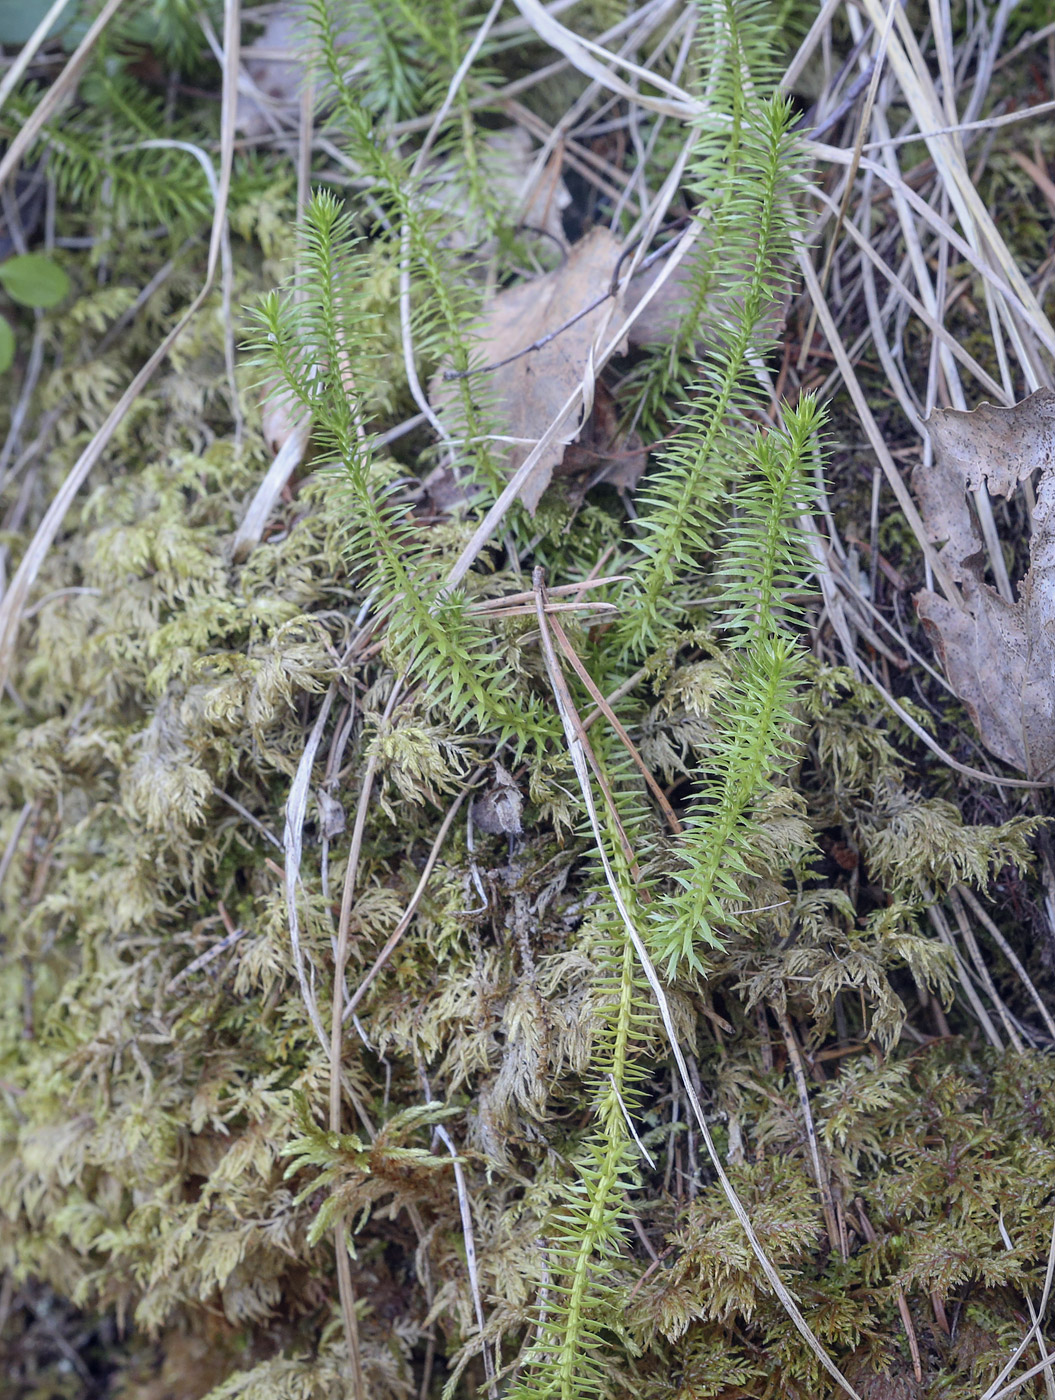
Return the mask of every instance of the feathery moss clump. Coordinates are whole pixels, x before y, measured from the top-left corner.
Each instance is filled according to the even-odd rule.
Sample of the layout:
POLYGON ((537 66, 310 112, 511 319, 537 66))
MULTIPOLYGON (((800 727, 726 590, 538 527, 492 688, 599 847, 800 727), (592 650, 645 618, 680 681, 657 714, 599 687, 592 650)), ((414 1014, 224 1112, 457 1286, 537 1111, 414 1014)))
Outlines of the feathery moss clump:
MULTIPOLYGON (((660 966, 689 1073, 726 1172, 810 1327, 861 1395, 977 1397, 1022 1336, 1025 1299, 1038 1300, 1050 1242, 1055 1063, 1035 1048, 1013 1055, 980 1039, 939 907, 955 886, 998 901, 1029 870, 1032 817, 966 825, 864 684, 811 658, 803 642, 811 567, 799 529, 822 418, 812 401, 787 406, 762 430, 753 367, 766 352, 771 292, 787 277, 789 110, 769 97, 765 23, 751 4, 705 5, 706 33, 726 38, 699 66, 732 119, 701 131, 694 180, 737 255, 699 260, 689 301, 732 308, 706 366, 646 360, 636 383, 672 433, 640 496, 636 530, 602 487, 551 536, 519 514, 456 590, 445 581, 484 510, 428 520, 415 487, 433 460, 395 461, 381 438, 407 396, 396 337, 399 259, 408 256, 415 335, 426 361, 468 365, 478 285, 418 200, 413 164, 375 139, 379 94, 345 91, 330 132, 360 163, 376 223, 320 193, 307 208, 297 287, 266 296, 294 214, 288 172, 246 160, 235 179, 236 305, 262 298, 237 386, 250 426, 237 446, 223 379, 225 325, 218 293, 123 427, 45 564, 0 715, 0 833, 6 843, 0 1017, 0 1265, 10 1282, 6 1348, 20 1367, 17 1393, 263 1400, 352 1395, 333 1235, 349 1248, 368 1396, 825 1397, 837 1390, 773 1293, 703 1152, 656 1005, 612 888, 660 966), (676 817, 676 833, 606 720, 592 727, 599 831, 587 826, 540 649, 538 616, 489 617, 473 604, 522 590, 530 565, 545 557, 550 583, 579 582, 607 546, 616 623, 563 619, 569 643, 618 714, 676 817), (261 360, 313 423, 313 458, 245 559, 232 539, 268 455, 248 387, 261 360), (326 1119, 334 956, 355 811, 373 771, 350 910, 346 1005, 398 927, 432 854, 436 860, 415 914, 344 1026, 340 1131, 326 1119), (16 1331, 49 1310, 89 1339, 30 1361, 16 1331), (303 831, 290 795, 309 743, 316 745, 303 831), (493 815, 516 786, 516 820, 493 815)), ((181 266, 105 355, 83 352, 123 307, 146 240, 131 238, 103 288, 71 257, 85 290, 48 335, 56 355, 38 397, 63 411, 40 485, 54 490, 105 398, 173 322, 191 279, 181 266)), ((467 11, 437 4, 422 35, 417 8, 393 4, 396 65, 429 39, 453 73, 467 11)), ((484 407, 467 392, 445 466, 486 493, 496 485, 484 407)), ((330 79, 342 71, 332 7, 313 7, 330 79)), ((118 216, 140 230, 160 213, 129 186, 118 216)), ((1008 1013, 1029 1024, 1033 1007, 997 972, 1008 1013)), ((513 239, 479 188, 481 226, 513 239)), ((584 714, 593 702, 568 665, 569 692, 584 714)), ((1040 978, 1040 953, 1005 929, 1040 978)))

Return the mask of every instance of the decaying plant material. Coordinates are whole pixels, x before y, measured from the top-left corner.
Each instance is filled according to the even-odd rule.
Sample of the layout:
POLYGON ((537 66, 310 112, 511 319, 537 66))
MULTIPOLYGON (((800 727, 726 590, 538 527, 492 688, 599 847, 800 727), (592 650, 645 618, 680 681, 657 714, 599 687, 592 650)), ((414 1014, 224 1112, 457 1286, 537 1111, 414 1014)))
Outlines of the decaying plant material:
MULTIPOLYGON (((505 470, 511 475, 526 459, 529 451, 582 378, 584 365, 592 360, 605 329, 622 318, 622 302, 617 275, 622 253, 618 240, 605 228, 596 228, 575 244, 559 268, 499 292, 488 308, 477 339, 486 388, 500 426, 515 445, 509 452, 505 470)), ((580 424, 574 421, 537 461, 519 491, 519 498, 533 517, 569 441, 579 435, 580 424)), ((457 401, 440 373, 431 395, 436 408, 457 401)))
POLYGON ((0 456, 4 508, 0 824, 0 1355, 6 1395, 188 1400, 656 1399, 982 1400, 1047 1394, 1053 1260, 1055 882, 1050 843, 1052 364, 1049 163, 1055 127, 1032 116, 1030 158, 999 111, 1016 63, 1042 65, 1045 15, 932 8, 929 27, 900 7, 759 8, 740 1, 611 7, 319 1, 256 18, 228 4, 221 33, 192 6, 129 3, 88 33, 72 68, 56 43, 25 55, 25 79, 0 90, 4 181, 39 158, 50 215, 12 235, 48 246, 75 280, 70 304, 29 324, 0 456), (937 658, 911 612, 910 593, 941 640, 937 658), (1014 231, 991 211, 1028 206, 1014 231))
POLYGON ((917 487, 931 539, 944 542, 952 576, 964 586, 964 608, 927 591, 916 600, 921 618, 936 630, 946 672, 990 751, 1036 780, 1055 776, 1055 529, 1055 393, 1042 389, 1018 405, 1006 408, 983 405, 969 413, 938 410, 932 428, 938 457, 933 467, 917 469, 917 487), (965 491, 1008 497, 1036 472, 1037 476, 1029 550, 1030 566, 1015 601, 1009 601, 984 582, 984 546, 971 517, 965 491))

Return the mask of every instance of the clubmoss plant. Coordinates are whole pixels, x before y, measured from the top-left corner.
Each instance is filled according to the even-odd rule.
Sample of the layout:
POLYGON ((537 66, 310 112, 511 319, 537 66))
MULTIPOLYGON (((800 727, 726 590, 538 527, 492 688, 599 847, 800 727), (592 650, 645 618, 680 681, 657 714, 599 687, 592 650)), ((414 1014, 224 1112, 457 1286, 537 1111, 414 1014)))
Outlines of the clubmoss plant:
MULTIPOLYGON (((788 1317, 709 1163, 623 910, 653 955, 687 1070, 727 1176, 811 1329, 861 1395, 977 1400, 1019 1340, 1041 1293, 1050 1240, 1055 1069, 1009 963, 991 962, 1008 1016, 977 1017, 953 890, 973 889, 1038 983, 1047 986, 1043 938, 1029 924, 1031 819, 1012 802, 969 824, 868 685, 810 655, 812 564, 800 532, 824 413, 810 396, 777 403, 768 384, 774 304, 787 284, 795 140, 771 70, 768 8, 741 0, 700 0, 692 71, 707 102, 688 174, 692 209, 705 229, 674 345, 642 352, 620 407, 664 435, 629 514, 615 491, 554 484, 535 521, 514 509, 455 590, 446 578, 501 486, 483 372, 460 380, 458 427, 396 435, 434 369, 472 369, 484 278, 429 195, 430 159, 459 159, 475 223, 510 281, 517 230, 484 181, 476 151, 501 113, 490 84, 513 50, 497 40, 452 90, 480 5, 371 0, 345 7, 311 0, 307 36, 323 101, 319 133, 344 159, 296 217, 289 165, 275 152, 240 154, 232 192, 237 306, 251 304, 236 387, 249 427, 238 448, 223 387, 224 303, 218 292, 126 421, 42 569, 11 686, 1 699, 0 1248, 14 1395, 105 1393, 117 1400, 348 1400, 352 1335, 369 1400, 498 1396, 516 1400, 751 1400, 832 1397, 837 1386, 788 1317), (311 427, 311 450, 248 556, 231 542, 269 461, 255 397, 261 380, 311 427), (545 628, 593 758, 591 826, 540 642, 545 628), (528 580, 539 565, 550 587, 578 585, 599 568, 607 613, 539 611, 528 580), (341 1131, 326 1117, 333 1067, 317 1027, 350 1000, 339 1064, 341 1131), (31 1369, 27 1341, 58 1316, 80 1338, 31 1369), (435 468, 461 490, 457 507, 433 509, 422 482, 435 468), (338 1249, 347 1254, 357 1297, 355 1330, 338 1304, 338 1249), (344 988, 332 972, 341 930, 349 948, 344 988), (450 96, 425 154, 418 133, 450 96)), ((76 298, 40 335, 48 355, 32 411, 62 410, 31 488, 3 477, 4 507, 29 511, 55 491, 109 398, 165 334, 196 289, 192 242, 119 334, 109 331, 200 220, 203 191, 174 153, 132 151, 139 138, 211 135, 215 116, 158 106, 115 45, 90 72, 106 112, 79 105, 49 138, 60 190, 109 177, 108 242, 67 252, 76 298)), ((584 5, 584 33, 623 19, 606 3, 584 5)))

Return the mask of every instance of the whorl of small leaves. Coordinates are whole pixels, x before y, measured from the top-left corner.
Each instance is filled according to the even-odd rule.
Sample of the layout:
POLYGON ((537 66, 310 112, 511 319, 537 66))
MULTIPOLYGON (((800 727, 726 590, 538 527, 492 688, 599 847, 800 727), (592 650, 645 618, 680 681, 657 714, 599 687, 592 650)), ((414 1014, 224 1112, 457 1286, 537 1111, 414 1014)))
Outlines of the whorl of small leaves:
MULTIPOLYGON (((265 299, 259 351, 312 422, 319 458, 274 511, 267 537, 240 563, 229 542, 268 459, 255 416, 241 453, 230 438, 219 295, 128 419, 47 560, 27 619, 21 660, 0 705, 0 849, 13 851, 0 892, 0 1267, 11 1281, 12 1313, 3 1340, 77 1308, 106 1344, 107 1383, 128 1400, 170 1391, 217 1400, 345 1400, 349 1386, 329 1227, 348 1222, 370 1400, 408 1400, 433 1361, 428 1400, 481 1393, 486 1346, 507 1393, 571 1400, 767 1396, 828 1400, 833 1386, 782 1312, 689 1131, 653 1006, 600 872, 538 660, 534 618, 479 624, 465 602, 521 587, 513 572, 474 570, 463 597, 443 598, 439 586, 473 519, 426 526, 399 493, 411 467, 377 446, 409 402, 398 343, 400 224, 409 226, 411 300, 425 360, 469 363, 476 293, 402 187, 403 157, 370 146, 378 113, 415 114, 430 62, 447 85, 471 8, 369 0, 372 43, 390 43, 376 91, 354 92, 340 118, 394 236, 353 227, 336 200, 319 195, 308 209, 301 286, 265 299), (324 1015, 348 836, 326 837, 328 803, 353 809, 367 758, 378 760, 351 917, 350 989, 373 962, 406 908, 449 801, 475 766, 498 752, 525 799, 520 844, 456 823, 442 848, 417 915, 346 1029, 344 1133, 320 1128, 331 1072, 300 992, 290 941, 282 815, 309 730, 331 684, 339 689, 312 778, 296 901, 299 935, 324 1015), (479 1334, 452 1159, 437 1129, 450 1132, 468 1194, 487 1332, 479 1334), (385 643, 353 667, 342 659, 367 617, 385 643), (403 700, 385 715, 396 671, 407 677, 403 700)), ((1051 988, 1024 881, 1035 823, 1010 806, 972 825, 942 796, 938 770, 914 771, 874 691, 805 657, 796 607, 810 570, 796 530, 820 417, 807 399, 760 434, 717 408, 765 414, 746 373, 781 237, 777 162, 786 158, 786 115, 762 102, 758 9, 720 4, 700 10, 705 47, 740 116, 700 136, 736 271, 728 288, 742 303, 649 493, 644 550, 604 499, 548 505, 538 526, 510 517, 510 542, 561 580, 581 579, 611 544, 610 571, 634 573, 618 629, 566 622, 571 641, 606 695, 642 660, 647 677, 616 706, 651 770, 673 787, 687 830, 673 840, 623 749, 600 722, 589 731, 615 810, 602 806, 603 835, 623 897, 669 971, 671 1010, 730 1178, 813 1327, 864 1395, 916 1393, 904 1309, 943 1398, 974 1400, 1024 1332, 1025 1300, 1039 1297, 1050 1238, 1055 1071, 1050 1055, 980 1049, 949 950, 932 936, 924 911, 956 881, 979 891, 1039 984, 1051 988), (847 1240, 829 1236, 779 1017, 801 1038, 820 1153, 847 1240), (751 251, 770 215, 765 264, 751 251), (719 602, 704 627, 691 604, 719 602)), ((175 202, 190 170, 174 160, 160 169, 158 203, 115 185, 114 222, 140 232, 113 247, 113 286, 95 286, 88 254, 68 254, 77 296, 62 313, 34 408, 64 407, 36 486, 50 500, 105 406, 164 335, 198 283, 181 265, 103 356, 94 348, 168 254, 142 233, 161 212, 179 228, 175 202)), ((259 167, 233 190, 232 227, 245 243, 237 306, 263 291, 294 215, 289 177, 259 167)), ((81 1386, 60 1350, 18 1400, 81 1386)), ((115 84, 100 119, 133 141, 138 128, 115 84)), ((989 947, 1001 993, 1026 1025, 1034 1010, 989 947)), ((455 461, 486 486, 488 465, 470 441, 455 461)), ((8 509, 24 483, 4 482, 8 509)))

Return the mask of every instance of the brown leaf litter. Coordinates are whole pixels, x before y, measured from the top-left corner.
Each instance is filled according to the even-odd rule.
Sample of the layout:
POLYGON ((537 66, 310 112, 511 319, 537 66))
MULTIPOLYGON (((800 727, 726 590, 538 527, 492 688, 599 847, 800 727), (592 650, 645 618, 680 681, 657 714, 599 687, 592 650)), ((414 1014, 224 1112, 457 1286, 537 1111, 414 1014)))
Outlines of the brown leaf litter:
POLYGON ((621 492, 634 490, 647 465, 648 451, 637 433, 620 431, 618 406, 614 397, 601 381, 597 381, 593 409, 576 442, 568 445, 559 468, 559 475, 580 477, 582 493, 603 482, 621 492))
POLYGON ((1041 390, 1010 408, 984 404, 970 412, 936 409, 927 421, 935 451, 934 464, 917 468, 912 479, 930 540, 945 543, 939 555, 963 590, 963 608, 926 589, 916 596, 916 607, 942 659, 950 685, 966 706, 985 745, 999 758, 1037 780, 1055 776, 1055 391, 1041 390), (1007 497, 1035 472, 1039 472, 1030 545, 1030 568, 1018 588, 1017 602, 1009 603, 984 581, 985 553, 965 492, 982 490, 1007 497))
MULTIPOLYGON (((486 383, 488 400, 500 422, 500 432, 512 439, 503 466, 512 476, 585 375, 590 379, 593 352, 610 325, 623 317, 622 295, 606 296, 623 250, 619 242, 607 229, 595 228, 571 248, 563 264, 553 271, 499 292, 486 311, 480 334, 478 364, 497 366, 477 379, 486 383)), ((569 445, 578 438, 584 422, 572 422, 541 458, 519 495, 532 515, 569 445)), ((458 397, 457 386, 445 380, 441 371, 430 385, 430 400, 440 417, 449 417, 458 397)))

